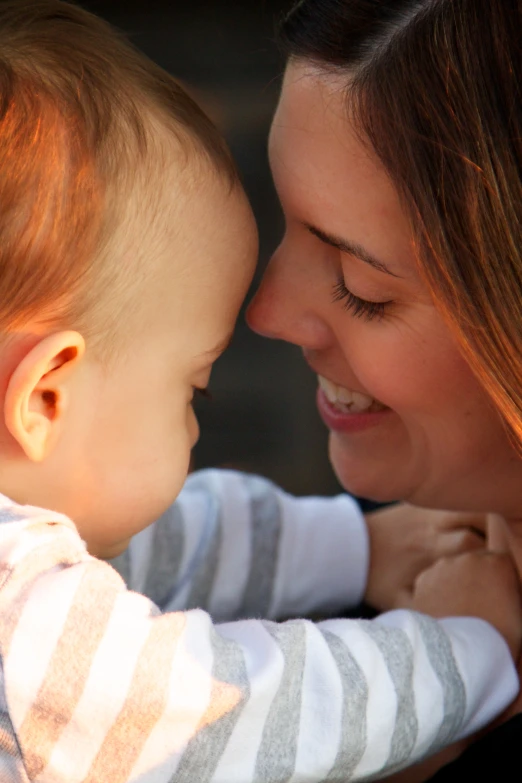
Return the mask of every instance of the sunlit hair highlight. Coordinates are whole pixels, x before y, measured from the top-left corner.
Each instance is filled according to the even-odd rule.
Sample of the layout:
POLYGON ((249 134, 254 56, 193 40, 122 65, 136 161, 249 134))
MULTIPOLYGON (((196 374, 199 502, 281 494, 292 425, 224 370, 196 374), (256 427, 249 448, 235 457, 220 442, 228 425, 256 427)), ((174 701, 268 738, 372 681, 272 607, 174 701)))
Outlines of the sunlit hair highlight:
MULTIPOLYGON (((79 328, 100 338, 100 327, 111 323, 110 309, 117 314, 117 295, 132 288, 132 273, 109 248, 114 235, 123 222, 131 193, 154 177, 159 178, 167 163, 166 139, 172 139, 173 158, 180 169, 197 160, 202 172, 210 167, 232 185, 238 180, 236 170, 224 142, 208 118, 173 78, 141 54, 110 26, 77 6, 57 0, 13 0, 0 3, 0 336, 4 338, 33 319, 52 325, 79 328)), ((142 199, 155 199, 143 189, 142 199)))

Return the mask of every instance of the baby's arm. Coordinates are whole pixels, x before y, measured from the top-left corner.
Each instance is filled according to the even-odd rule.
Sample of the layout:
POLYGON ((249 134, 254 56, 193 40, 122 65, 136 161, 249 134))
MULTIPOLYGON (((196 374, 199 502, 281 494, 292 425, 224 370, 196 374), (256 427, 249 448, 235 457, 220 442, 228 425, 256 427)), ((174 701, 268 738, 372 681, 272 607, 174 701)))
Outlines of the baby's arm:
POLYGON ((177 500, 159 520, 134 538, 126 555, 115 564, 130 588, 146 595, 165 611, 198 607, 209 611, 214 620, 225 621, 251 617, 277 619, 308 615, 333 615, 359 603, 363 596, 368 571, 368 535, 364 518, 356 502, 350 496, 294 498, 264 478, 226 470, 204 470, 191 475, 177 500))
POLYGON ((3 706, 0 764, 21 756, 28 779, 51 780, 55 783, 90 783, 96 781, 158 783, 190 781, 222 783, 357 780, 407 764, 486 723, 515 697, 518 685, 507 647, 500 635, 485 621, 466 618, 438 621, 409 611, 391 612, 372 622, 333 620, 315 625, 302 619, 282 624, 253 620, 215 626, 203 610, 162 614, 147 598, 126 590, 120 576, 108 565, 88 556, 73 526, 64 517, 14 506, 4 506, 0 531, 0 651, 3 670, 0 700, 3 706))
POLYGON ((264 478, 223 470, 203 470, 190 476, 179 498, 157 522, 136 536, 125 554, 112 563, 130 587, 152 599, 161 609, 205 608, 220 622, 254 616, 278 620, 293 616, 333 616, 359 604, 363 597, 369 605, 382 611, 402 607, 411 597, 415 577, 438 559, 485 546, 476 530, 484 522, 477 515, 432 511, 402 504, 365 515, 367 524, 356 502, 345 493, 333 498, 317 497, 294 498, 264 478))

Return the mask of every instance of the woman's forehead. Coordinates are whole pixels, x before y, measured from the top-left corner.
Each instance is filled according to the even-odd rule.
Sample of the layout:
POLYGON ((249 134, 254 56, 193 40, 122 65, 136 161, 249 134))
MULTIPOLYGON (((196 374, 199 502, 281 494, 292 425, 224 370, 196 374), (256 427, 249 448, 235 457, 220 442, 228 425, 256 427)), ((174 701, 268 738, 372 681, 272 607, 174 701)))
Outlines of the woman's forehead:
POLYGON ((398 193, 379 160, 361 139, 350 120, 346 105, 346 91, 341 89, 338 77, 292 65, 286 75, 280 102, 273 123, 269 144, 270 161, 277 190, 288 218, 297 218, 303 223, 315 226, 325 234, 333 235, 370 249, 373 255, 386 259, 392 268, 406 267, 398 275, 408 277, 415 276, 416 264, 412 264, 412 232, 409 219, 402 206, 398 193))
POLYGON ((346 93, 337 77, 316 70, 312 72, 299 65, 293 65, 287 70, 279 103, 274 117, 270 134, 269 147, 271 166, 276 167, 279 163, 284 170, 304 177, 308 173, 313 174, 317 186, 330 180, 335 173, 337 179, 349 182, 356 176, 362 176, 368 185, 385 186, 392 192, 393 188, 384 169, 368 144, 364 143, 349 116, 346 93))

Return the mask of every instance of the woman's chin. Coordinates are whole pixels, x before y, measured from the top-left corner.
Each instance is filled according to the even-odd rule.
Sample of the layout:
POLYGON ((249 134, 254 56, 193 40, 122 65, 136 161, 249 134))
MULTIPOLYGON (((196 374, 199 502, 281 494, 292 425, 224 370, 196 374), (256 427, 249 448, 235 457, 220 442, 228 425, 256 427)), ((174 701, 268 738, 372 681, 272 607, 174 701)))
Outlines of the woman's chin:
POLYGON ((411 488, 406 487, 405 477, 397 475, 397 468, 401 466, 395 460, 393 464, 382 459, 377 459, 350 451, 343 445, 342 438, 335 433, 330 433, 329 444, 329 456, 332 467, 338 480, 344 489, 352 495, 380 503, 394 502, 407 499, 411 492, 411 488))

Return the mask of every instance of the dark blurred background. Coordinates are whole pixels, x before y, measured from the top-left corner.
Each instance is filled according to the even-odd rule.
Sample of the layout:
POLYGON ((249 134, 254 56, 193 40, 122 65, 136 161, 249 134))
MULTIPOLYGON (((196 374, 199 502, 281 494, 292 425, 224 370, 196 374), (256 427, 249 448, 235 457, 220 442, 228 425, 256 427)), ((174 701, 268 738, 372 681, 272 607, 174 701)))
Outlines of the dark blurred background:
MULTIPOLYGON (((222 130, 238 163, 259 224, 261 246, 259 267, 252 291, 282 234, 283 224, 268 169, 266 147, 268 130, 278 95, 283 62, 275 44, 275 30, 278 19, 291 4, 291 0, 118 0, 86 0, 80 4, 119 27, 148 55, 185 83, 222 130)), ((216 365, 211 381, 212 401, 199 404, 197 413, 203 430, 194 457, 195 467, 229 466, 266 475, 294 494, 333 494, 340 489, 327 460, 327 434, 315 408, 316 380, 301 358, 299 349, 279 342, 262 339, 249 331, 241 314, 233 344, 216 365)))

